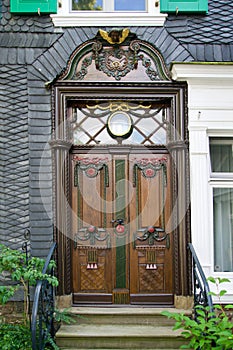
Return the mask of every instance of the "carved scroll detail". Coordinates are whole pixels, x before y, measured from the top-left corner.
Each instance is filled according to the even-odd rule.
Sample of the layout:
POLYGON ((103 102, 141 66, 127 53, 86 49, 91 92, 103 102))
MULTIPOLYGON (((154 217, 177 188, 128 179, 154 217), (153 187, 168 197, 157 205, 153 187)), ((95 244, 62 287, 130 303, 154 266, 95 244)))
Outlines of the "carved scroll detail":
POLYGON ((134 172, 134 179, 133 184, 135 188, 136 184, 136 170, 139 169, 142 171, 142 175, 146 178, 153 178, 157 175, 157 171, 163 169, 164 173, 165 185, 166 183, 166 175, 167 165, 166 167, 167 162, 167 158, 166 157, 163 157, 159 158, 150 158, 152 159, 147 158, 139 159, 140 160, 135 159, 134 172))
POLYGON ((87 157, 83 158, 76 156, 73 159, 76 161, 74 179, 74 186, 77 187, 78 185, 78 168, 83 171, 84 171, 86 176, 92 178, 96 177, 98 174, 100 170, 104 168, 105 172, 105 186, 108 187, 109 185, 108 171, 108 167, 106 163, 108 160, 108 158, 101 158, 97 157, 93 158, 89 158, 87 157))

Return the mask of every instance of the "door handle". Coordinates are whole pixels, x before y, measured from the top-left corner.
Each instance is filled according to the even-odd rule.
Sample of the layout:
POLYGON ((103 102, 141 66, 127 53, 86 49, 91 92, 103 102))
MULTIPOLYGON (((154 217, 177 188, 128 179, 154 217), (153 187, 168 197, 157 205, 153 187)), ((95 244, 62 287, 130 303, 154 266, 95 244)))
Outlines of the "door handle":
POLYGON ((112 220, 111 221, 112 224, 114 224, 114 231, 116 235, 120 236, 124 236, 127 232, 127 231, 126 227, 124 223, 124 219, 120 218, 115 220, 114 219, 112 220))
POLYGON ((118 218, 120 219, 115 219, 111 220, 112 225, 113 224, 116 223, 118 225, 123 225, 124 224, 124 220, 126 219, 118 218))

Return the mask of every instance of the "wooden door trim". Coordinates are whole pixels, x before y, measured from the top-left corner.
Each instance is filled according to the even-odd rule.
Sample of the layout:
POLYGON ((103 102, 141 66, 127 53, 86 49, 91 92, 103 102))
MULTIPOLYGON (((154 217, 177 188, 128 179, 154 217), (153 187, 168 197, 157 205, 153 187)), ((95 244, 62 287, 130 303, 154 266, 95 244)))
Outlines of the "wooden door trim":
POLYGON ((160 307, 163 306, 173 306, 174 304, 174 294, 152 294, 148 295, 147 293, 146 297, 144 294, 131 294, 130 299, 130 304, 133 305, 159 305, 160 307), (146 302, 145 300, 146 298, 146 302))
POLYGON ((190 214, 189 204, 190 200, 189 179, 188 123, 187 110, 187 84, 175 82, 129 83, 106 83, 102 82, 94 83, 67 81, 57 81, 53 88, 54 107, 53 112, 53 139, 51 143, 53 158, 54 202, 54 216, 55 220, 54 229, 54 238, 58 244, 57 260, 58 262, 59 294, 69 294, 72 289, 72 282, 70 277, 71 271, 70 228, 70 216, 67 206, 67 200, 70 201, 70 194, 69 183, 70 173, 68 161, 69 150, 71 146, 67 129, 67 117, 66 108, 76 100, 91 99, 97 99, 101 100, 113 99, 138 100, 138 95, 142 99, 146 100, 163 101, 170 101, 172 113, 172 122, 175 130, 172 134, 170 143, 166 146, 175 161, 173 169, 172 189, 174 199, 177 195, 177 189, 179 186, 181 197, 178 202, 177 214, 184 203, 187 208, 183 218, 178 218, 179 222, 174 232, 174 276, 175 289, 174 291, 176 295, 191 295, 192 289, 191 259, 187 251, 187 244, 191 241, 190 214), (175 168, 182 169, 182 176, 177 179, 175 168), (64 217, 61 224, 61 217, 64 217))

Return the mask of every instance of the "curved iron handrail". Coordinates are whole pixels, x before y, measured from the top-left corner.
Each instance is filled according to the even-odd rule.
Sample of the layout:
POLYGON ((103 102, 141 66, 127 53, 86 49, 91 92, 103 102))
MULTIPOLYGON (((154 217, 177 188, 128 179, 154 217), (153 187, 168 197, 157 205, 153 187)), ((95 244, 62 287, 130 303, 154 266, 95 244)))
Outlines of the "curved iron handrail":
MULTIPOLYGON (((55 334, 54 329, 53 323, 54 311, 54 287, 46 280, 39 280, 36 285, 32 310, 31 323, 32 349, 33 350, 40 350, 44 349, 45 345, 45 341, 48 335, 53 338, 55 334)), ((44 274, 49 274, 53 275, 53 270, 48 272, 48 268, 56 247, 56 243, 53 243, 51 247, 48 255, 45 262, 42 272, 44 274)))
POLYGON ((204 306, 208 306, 209 308, 209 312, 213 312, 213 304, 212 297, 210 294, 209 284, 208 283, 203 270, 200 263, 193 246, 190 242, 188 245, 192 255, 193 269, 193 277, 194 299, 194 313, 195 311, 195 306, 201 305, 204 306))

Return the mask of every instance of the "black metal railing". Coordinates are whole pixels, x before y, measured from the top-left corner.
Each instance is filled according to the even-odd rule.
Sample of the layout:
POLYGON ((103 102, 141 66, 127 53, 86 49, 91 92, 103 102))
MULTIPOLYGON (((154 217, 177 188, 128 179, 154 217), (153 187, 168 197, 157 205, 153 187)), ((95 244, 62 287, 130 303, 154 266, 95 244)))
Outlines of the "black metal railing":
MULTIPOLYGON (((55 333, 54 326, 54 318, 55 296, 55 291, 53 286, 47 279, 38 281, 35 289, 33 306, 32 309, 31 324, 32 346, 32 350, 42 350, 46 347, 46 342, 51 341, 54 337, 55 333)), ((54 269, 50 267, 50 262, 53 256, 56 247, 56 243, 53 243, 51 247, 48 255, 45 262, 42 272, 44 274, 54 275, 54 269)))
MULTIPOLYGON (((213 305, 212 296, 210 295, 210 291, 208 283, 203 270, 200 263, 193 246, 190 242, 188 246, 191 252, 192 256, 193 280, 193 289, 194 299, 194 313, 198 305, 207 306, 209 307, 209 312, 213 312, 213 305)), ((195 316, 197 316, 196 314, 195 312, 195 316)))

